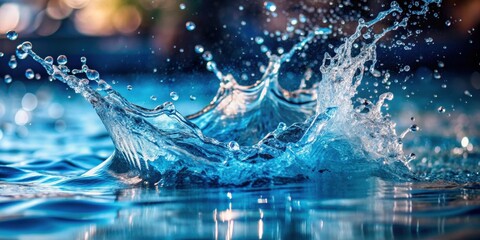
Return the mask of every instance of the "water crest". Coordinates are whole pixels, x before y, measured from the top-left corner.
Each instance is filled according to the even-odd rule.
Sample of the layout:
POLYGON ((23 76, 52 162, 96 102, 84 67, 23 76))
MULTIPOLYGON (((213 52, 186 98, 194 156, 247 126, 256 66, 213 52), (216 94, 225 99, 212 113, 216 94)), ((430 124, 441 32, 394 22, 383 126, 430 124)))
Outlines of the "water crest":
MULTIPOLYGON (((50 56, 44 59, 33 52, 31 43, 25 42, 19 46, 17 56, 29 55, 43 66, 51 77, 65 83, 90 102, 107 129, 115 146, 115 152, 100 165, 83 174, 83 178, 114 176, 128 183, 144 182, 164 186, 174 186, 196 184, 233 186, 277 184, 318 178, 326 174, 377 175, 389 178, 404 179, 413 177, 408 168, 408 162, 413 157, 402 152, 402 139, 411 129, 399 135, 395 132, 395 123, 381 110, 386 100, 393 100, 393 93, 381 94, 376 103, 363 98, 353 102, 366 71, 375 72, 377 42, 389 32, 406 27, 411 15, 426 14, 429 4, 440 1, 425 1, 417 9, 404 12, 396 2, 392 3, 389 9, 379 13, 375 19, 369 21, 359 20, 356 31, 331 52, 325 53, 319 74, 322 80, 307 88, 305 82, 311 78, 312 70, 305 71, 299 90, 288 91, 279 84, 279 69, 293 58, 295 53, 302 50, 319 36, 327 36, 333 32, 330 28, 315 28, 289 50, 279 55, 266 51, 269 61, 261 78, 250 86, 240 85, 232 74, 224 74, 213 60, 212 54, 200 45, 195 46, 196 52, 202 54, 208 68, 219 79, 219 89, 211 103, 197 113, 185 116, 178 112, 172 102, 166 102, 152 109, 148 109, 131 103, 101 78, 98 72, 88 67, 86 59, 82 59, 82 68, 69 70, 66 56, 59 55, 56 66, 50 56), (379 32, 374 32, 374 27, 386 19, 394 19, 393 23, 379 32)), ((274 13, 276 6, 266 1, 265 8, 274 13)), ((179 94, 172 92, 171 97, 174 102, 179 98, 179 94)), ((187 23, 187 30, 193 30, 196 26, 187 23)))

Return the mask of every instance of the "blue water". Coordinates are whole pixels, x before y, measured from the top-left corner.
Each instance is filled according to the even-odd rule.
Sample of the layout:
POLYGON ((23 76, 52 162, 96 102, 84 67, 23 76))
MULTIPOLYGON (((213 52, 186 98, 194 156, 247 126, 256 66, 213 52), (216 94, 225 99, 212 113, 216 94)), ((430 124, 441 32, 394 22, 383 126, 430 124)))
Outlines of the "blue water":
MULTIPOLYGON (((85 60, 81 69, 70 70, 65 56, 58 57, 56 64, 33 51, 31 43, 25 41, 17 49, 18 59, 30 57, 43 66, 54 82, 41 81, 30 84, 14 81, 1 89, 0 108, 4 122, 0 134, 0 238, 87 239, 137 239, 162 238, 185 239, 265 239, 318 238, 367 239, 402 238, 474 238, 479 235, 478 226, 480 167, 477 147, 478 143, 478 111, 460 108, 447 112, 443 106, 432 111, 422 109, 429 105, 429 99, 410 98, 401 84, 390 86, 389 74, 376 72, 377 42, 391 32, 408 26, 411 16, 427 14, 428 4, 436 1, 426 1, 416 9, 404 11, 395 2, 371 21, 359 20, 356 31, 325 56, 318 73, 323 80, 306 87, 311 71, 287 73, 302 81, 298 90, 285 90, 279 80, 291 80, 279 71, 295 56, 320 37, 327 38, 331 29, 315 28, 288 51, 277 55, 267 52, 268 59, 262 77, 251 85, 240 85, 233 74, 228 73, 205 51, 202 56, 213 75, 175 75, 176 84, 151 86, 154 76, 140 76, 144 82, 130 87, 128 76, 117 78, 115 82, 103 80, 104 75, 88 67, 85 60), (388 17, 398 20, 374 34, 374 26, 388 17), (193 92, 190 84, 192 79, 209 82, 193 92), (384 76, 385 89, 366 86, 384 76)), ((426 82, 415 84, 426 95, 433 91, 426 82)), ((444 104, 452 104, 457 97, 443 97, 444 104)))
MULTIPOLYGON (((458 169, 469 169, 474 178, 472 182, 465 181, 466 173, 462 175, 463 182, 443 181, 398 181, 386 180, 381 177, 323 172, 322 177, 315 181, 256 187, 198 187, 164 188, 140 184, 136 185, 122 185, 115 179, 101 179, 91 178, 75 181, 76 177, 101 163, 114 149, 108 134, 89 104, 76 95, 60 90, 61 83, 46 83, 42 86, 9 87, 23 89, 9 92, 22 95, 27 92, 42 93, 48 96, 33 113, 32 122, 27 135, 5 133, 0 146, 1 171, 0 238, 39 239, 130 239, 134 238, 209 239, 266 239, 313 238, 374 239, 396 238, 403 239, 436 237, 461 238, 478 236, 479 216, 480 207, 478 177, 478 154, 472 151, 467 158, 445 153, 448 145, 454 147, 460 144, 447 136, 434 136, 441 133, 425 132, 407 144, 410 148, 421 145, 425 156, 429 156, 429 161, 439 163, 451 161, 458 168, 451 168, 452 172, 463 173, 458 169), (65 123, 52 130, 56 120, 47 115, 50 106, 61 101, 65 111, 61 119, 65 123), (442 154, 432 154, 433 149, 437 144, 443 147, 442 154), (63 177, 71 180, 57 184, 63 177)), ((125 95, 140 103, 154 104, 149 99, 135 96, 150 96, 146 87, 141 94, 132 93, 119 85, 125 95)), ((196 111, 190 100, 180 98, 178 105, 179 110, 196 111)), ((215 92, 211 91, 195 101, 197 110, 201 108, 215 92)), ((187 83, 184 88, 177 85, 176 89, 188 91, 187 83)), ((449 122, 458 122, 458 116, 454 116, 449 122)), ((395 114, 402 115, 402 110, 392 110, 395 114)), ((417 147, 416 153, 422 157, 422 150, 417 147)), ((418 120, 429 116, 417 115, 418 120)), ((422 165, 419 159, 418 168, 422 165)))

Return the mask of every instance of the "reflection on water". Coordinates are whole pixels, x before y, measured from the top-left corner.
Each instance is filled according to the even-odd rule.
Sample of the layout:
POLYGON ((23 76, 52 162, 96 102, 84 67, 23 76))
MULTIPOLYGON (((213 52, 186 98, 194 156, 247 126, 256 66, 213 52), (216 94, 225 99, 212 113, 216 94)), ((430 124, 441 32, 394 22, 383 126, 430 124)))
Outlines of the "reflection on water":
POLYGON ((131 189, 117 192, 117 203, 129 202, 130 206, 118 210, 114 219, 109 224, 90 224, 74 235, 78 238, 95 239, 111 238, 116 239, 150 238, 239 239, 289 239, 293 237, 309 238, 370 239, 434 237, 441 234, 455 234, 461 231, 472 229, 479 224, 480 218, 471 215, 479 210, 478 188, 469 188, 436 184, 426 185, 407 183, 395 184, 372 178, 361 181, 340 179, 329 179, 322 183, 284 186, 267 189, 232 190, 224 189, 202 190, 194 189, 172 190, 131 189))

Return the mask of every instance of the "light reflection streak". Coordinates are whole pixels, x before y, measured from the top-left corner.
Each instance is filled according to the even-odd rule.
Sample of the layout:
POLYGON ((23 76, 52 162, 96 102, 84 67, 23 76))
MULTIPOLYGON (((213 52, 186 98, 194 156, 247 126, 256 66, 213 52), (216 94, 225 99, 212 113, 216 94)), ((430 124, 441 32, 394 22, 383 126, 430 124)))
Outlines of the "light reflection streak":
POLYGON ((261 239, 263 238, 263 232, 264 228, 263 230, 264 227, 262 219, 261 218, 258 222, 258 238, 261 239))
POLYGON ((218 240, 218 233, 219 229, 218 228, 217 213, 217 209, 215 209, 213 214, 214 224, 215 222, 214 236, 215 240, 218 240))

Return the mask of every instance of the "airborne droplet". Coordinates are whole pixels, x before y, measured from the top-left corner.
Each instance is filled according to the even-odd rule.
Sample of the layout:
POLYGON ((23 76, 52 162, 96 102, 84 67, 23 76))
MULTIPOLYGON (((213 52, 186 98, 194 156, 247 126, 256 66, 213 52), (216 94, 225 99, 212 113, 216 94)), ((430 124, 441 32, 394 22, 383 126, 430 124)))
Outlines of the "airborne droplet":
POLYGON ((8 63, 8 64, 11 69, 15 69, 17 67, 17 63, 16 58, 14 55, 12 55, 8 63))
POLYGON ((89 80, 95 80, 99 79, 99 75, 98 71, 92 69, 88 69, 90 70, 87 70, 86 75, 89 80))
POLYGON ((36 76, 35 75, 32 69, 28 69, 25 71, 25 75, 27 79, 32 79, 36 76))
POLYGON ((12 41, 17 39, 18 37, 18 33, 12 30, 13 31, 9 31, 6 33, 6 37, 10 40, 12 40, 12 41))
POLYGON ((204 51, 204 47, 201 45, 196 45, 195 48, 195 52, 200 54, 201 53, 205 52, 204 51))
POLYGON ((61 65, 65 65, 66 64, 68 60, 66 56, 65 55, 61 55, 57 57, 57 63, 61 65))
POLYGON ((265 9, 271 12, 275 12, 277 8, 277 5, 276 7, 275 3, 269 1, 265 1, 267 2, 264 2, 264 5, 265 9))
POLYGON ((175 92, 173 90, 170 94, 170 96, 173 101, 177 101, 179 99, 179 95, 175 92))
POLYGON ((4 82, 8 84, 12 82, 12 77, 11 76, 7 74, 7 75, 4 76, 4 82))
POLYGON ((190 21, 189 20, 186 24, 186 28, 188 31, 192 31, 195 30, 196 26, 196 24, 194 22, 190 21))
POLYGON ((206 61, 210 61, 214 58, 213 57, 211 53, 212 52, 206 51, 202 54, 202 58, 206 61))

